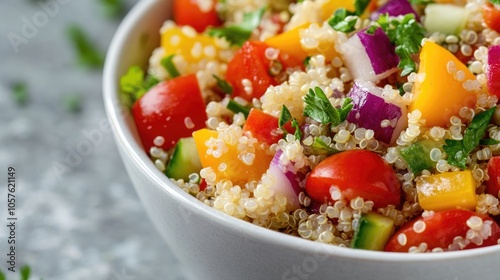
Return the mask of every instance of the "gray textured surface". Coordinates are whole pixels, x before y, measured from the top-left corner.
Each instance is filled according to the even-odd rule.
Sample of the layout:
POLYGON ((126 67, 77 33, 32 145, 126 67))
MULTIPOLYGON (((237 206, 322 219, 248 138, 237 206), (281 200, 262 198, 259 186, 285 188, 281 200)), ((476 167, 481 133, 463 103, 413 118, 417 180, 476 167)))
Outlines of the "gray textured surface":
MULTIPOLYGON (((75 55, 65 36, 67 24, 74 23, 80 24, 97 43, 101 51, 105 51, 120 21, 104 17, 98 0, 60 0, 59 10, 23 44, 19 45, 19 53, 15 52, 7 36, 10 31, 22 36, 23 16, 32 22, 33 16, 43 11, 36 0, 0 0, 0 187, 0 269, 6 271, 6 194, 7 166, 14 166, 17 171, 17 265, 30 264, 35 278, 72 280, 85 279, 112 279, 121 280, 144 279, 184 279, 178 263, 152 225, 139 202, 119 157, 111 134, 101 130, 103 139, 92 145, 79 161, 68 157, 70 149, 77 149, 85 140, 84 132, 100 130, 99 124, 106 120, 102 99, 102 72, 77 67, 75 55), (26 106, 20 107, 14 103, 10 90, 11 84, 24 80, 28 85, 30 100, 26 106), (82 94, 83 110, 78 114, 67 112, 62 104, 65 94, 82 94), (68 169, 56 171, 55 162, 66 165, 68 169), (74 161, 71 167, 67 160, 74 161)), ((17 279, 17 274, 7 273, 9 279, 17 279)), ((129 8, 136 1, 127 1, 129 8)))

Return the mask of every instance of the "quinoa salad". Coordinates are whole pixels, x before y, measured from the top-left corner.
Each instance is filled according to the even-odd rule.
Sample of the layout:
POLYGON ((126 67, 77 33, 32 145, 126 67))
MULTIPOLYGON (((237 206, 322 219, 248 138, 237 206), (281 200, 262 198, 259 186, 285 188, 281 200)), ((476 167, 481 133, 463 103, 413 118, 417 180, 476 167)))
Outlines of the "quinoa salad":
POLYGON ((173 19, 166 21, 160 31, 162 44, 151 55, 147 70, 134 65, 120 80, 123 102, 130 107, 144 148, 157 168, 174 183, 206 205, 253 224, 298 237, 337 246, 379 251, 421 253, 464 250, 500 244, 500 110, 497 105, 500 92, 500 0, 302 0, 173 0, 173 19))

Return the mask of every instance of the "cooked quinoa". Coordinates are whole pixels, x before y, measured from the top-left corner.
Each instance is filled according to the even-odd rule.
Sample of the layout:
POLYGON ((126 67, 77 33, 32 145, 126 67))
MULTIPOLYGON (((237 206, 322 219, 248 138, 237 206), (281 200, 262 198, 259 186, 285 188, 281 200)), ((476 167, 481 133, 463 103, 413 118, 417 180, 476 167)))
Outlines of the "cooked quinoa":
MULTIPOLYGON (((270 67, 270 72, 280 83, 269 87, 260 98, 244 98, 218 92, 216 76, 224 79, 228 74, 228 64, 240 49, 223 38, 216 38, 214 46, 201 41, 182 54, 176 53, 172 62, 181 75, 195 74, 206 106, 207 128, 219 133, 205 142, 206 153, 214 158, 221 158, 233 146, 237 147, 237 159, 250 168, 257 161, 256 150, 263 149, 271 157, 280 151, 279 163, 285 170, 307 175, 299 177, 301 190, 296 197, 300 207, 291 210, 287 196, 273 191, 272 187, 276 179, 269 170, 255 180, 235 181, 217 177, 218 173, 233 168, 227 163, 205 167, 189 176, 189 180, 171 179, 175 184, 207 205, 227 214, 260 226, 310 240, 349 248, 364 213, 375 212, 392 219, 396 230, 418 217, 431 217, 438 211, 424 210, 420 205, 417 185, 434 175, 458 172, 464 169, 450 163, 449 156, 442 147, 437 146, 427 151, 433 167, 414 174, 400 151, 420 141, 429 140, 444 144, 446 140, 463 140, 468 126, 478 114, 496 106, 499 99, 488 91, 488 48, 500 44, 500 35, 483 22, 483 7, 488 4, 486 0, 455 0, 454 4, 467 10, 465 25, 457 35, 426 31, 421 47, 428 41, 434 42, 457 56, 466 57, 466 66, 473 75, 473 80, 450 59, 445 70, 468 91, 477 97, 476 105, 463 107, 449 117, 445 126, 427 126, 421 111, 413 110, 404 114, 405 125, 392 144, 377 139, 375 131, 344 120, 337 125, 323 124, 304 114, 306 96, 311 89, 320 88, 334 108, 340 108, 346 101, 356 79, 345 59, 347 49, 341 47, 355 34, 372 26, 374 22, 365 16, 349 15, 344 21, 354 20, 353 30, 349 32, 336 31, 323 16, 323 7, 329 0, 305 0, 300 2, 256 0, 227 0, 214 5, 227 26, 242 23, 245 14, 265 6, 269 7, 257 27, 251 34, 250 40, 264 41, 278 34, 303 26, 299 33, 301 49, 308 54, 307 66, 282 69, 281 63, 270 67), (358 197, 348 200, 339 188, 332 186, 329 191, 331 198, 321 204, 313 200, 305 190, 308 173, 330 155, 315 152, 315 139, 320 139, 327 147, 340 152, 359 149, 371 151, 381 156, 395 171, 401 190, 401 204, 375 208, 373 201, 358 197), (283 104, 298 123, 302 134, 300 138, 279 128, 271 132, 283 136, 276 144, 263 143, 242 128, 247 120, 242 112, 236 113, 228 109, 228 103, 233 101, 242 106, 255 108, 277 118, 281 117, 283 104)), ((471 243, 479 245, 492 234, 492 220, 480 217, 500 217, 499 195, 486 193, 486 182, 491 179, 488 174, 488 163, 492 157, 500 155, 500 144, 493 142, 488 145, 478 144, 466 158, 466 170, 470 170, 475 184, 476 214, 465 222, 469 230, 465 236, 457 235, 447 247, 429 248, 425 241, 408 249, 410 253, 461 250, 471 243)), ((384 101, 406 109, 416 100, 414 85, 425 80, 427 74, 416 71, 402 77, 400 71, 378 83, 384 101)), ((187 38, 198 38, 197 31, 188 26, 179 27, 174 21, 168 20, 161 30, 163 43, 150 57, 148 73, 160 80, 172 79, 161 62, 167 53, 175 53, 171 48, 181 48, 183 37, 176 35, 165 38, 166 33, 176 28, 187 38)), ((167 169, 172 151, 161 149, 165 141, 164 136, 157 136, 149 153, 156 167, 163 172, 167 169)), ((500 141, 500 109, 496 109, 483 138, 500 141)), ((249 96, 256 92, 249 78, 238 81, 249 96)), ((277 61, 280 49, 267 47, 265 54, 266 59, 277 61)), ((426 232, 426 223, 419 219, 412 227, 416 234, 426 232)), ((397 119, 384 119, 380 121, 380 128, 397 127, 397 119)), ((212 10, 213 0, 197 0, 200 10, 212 10)), ((406 245, 410 237, 402 233, 394 237, 401 246, 406 245)), ((422 5, 415 6, 423 23, 426 16, 422 5)), ((193 120, 185 117, 184 126, 189 129, 194 127, 193 120)), ((382 7, 388 1, 378 0, 374 7, 382 7)))

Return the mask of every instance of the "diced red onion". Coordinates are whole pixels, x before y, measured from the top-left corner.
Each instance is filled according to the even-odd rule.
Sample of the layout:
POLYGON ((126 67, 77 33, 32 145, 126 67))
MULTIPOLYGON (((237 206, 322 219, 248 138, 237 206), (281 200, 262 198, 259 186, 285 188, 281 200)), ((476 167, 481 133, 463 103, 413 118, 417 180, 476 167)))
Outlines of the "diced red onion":
POLYGON ((419 15, 417 14, 411 5, 408 0, 391 0, 386 3, 386 4, 382 6, 377 10, 373 12, 370 16, 371 21, 372 20, 377 20, 380 16, 384 14, 388 14, 389 16, 396 17, 402 15, 410 14, 414 14, 416 21, 420 21, 419 15))
POLYGON ((378 140, 390 144, 395 142, 404 128, 407 124, 407 111, 406 106, 400 106, 385 100, 382 96, 383 89, 379 88, 369 82, 364 82, 356 81, 348 95, 348 97, 352 98, 354 107, 350 112, 347 118, 348 121, 366 129, 370 129, 374 131, 374 137, 378 140))
POLYGON ((269 175, 273 176, 274 179, 271 188, 274 192, 282 195, 287 198, 287 211, 292 211, 300 208, 301 206, 299 202, 298 196, 302 189, 299 183, 300 179, 297 174, 291 171, 285 171, 293 169, 292 167, 285 166, 280 163, 280 158, 282 154, 282 150, 278 150, 275 155, 270 165, 268 172, 269 175))
POLYGON ((500 44, 495 46, 491 46, 488 50, 488 55, 487 72, 486 70, 487 78, 487 83, 488 89, 490 93, 495 95, 500 98, 500 44))
POLYGON ((387 36, 381 28, 377 28, 372 35, 367 33, 364 30, 360 31, 344 43, 339 46, 344 58, 345 63, 353 77, 356 80, 370 81, 376 83, 385 78, 398 71, 399 58, 395 52, 395 48, 391 43, 387 36))

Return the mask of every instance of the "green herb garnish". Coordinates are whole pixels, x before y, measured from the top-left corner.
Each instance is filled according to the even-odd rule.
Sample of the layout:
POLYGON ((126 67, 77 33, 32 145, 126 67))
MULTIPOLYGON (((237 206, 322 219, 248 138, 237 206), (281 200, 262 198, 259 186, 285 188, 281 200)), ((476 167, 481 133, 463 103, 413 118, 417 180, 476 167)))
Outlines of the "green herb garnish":
MULTIPOLYGON (((433 0, 409 0, 410 4, 415 5, 425 5, 437 3, 433 0)), ((494 1, 498 1, 499 0, 492 0, 494 1)), ((493 1, 491 0, 489 0, 491 1, 493 1)))
POLYGON ((243 21, 239 24, 218 28, 212 28, 208 30, 207 34, 210 36, 223 37, 233 45, 238 45, 240 46, 250 38, 252 33, 259 25, 266 10, 266 7, 262 7, 262 8, 253 12, 245 13, 243 17, 243 21))
POLYGON ((481 140, 485 133, 492 117, 497 107, 494 107, 487 110, 476 115, 471 122, 469 126, 465 131, 464 136, 462 140, 453 140, 449 139, 445 140, 445 144, 443 147, 448 156, 447 161, 450 164, 458 167, 465 170, 468 155, 480 144, 481 140))
POLYGON ((246 107, 231 99, 228 103, 226 107, 231 111, 236 114, 239 113, 241 113, 247 118, 250 112, 250 108, 246 107))
POLYGON ((221 78, 216 75, 211 75, 216 79, 217 83, 217 86, 223 93, 231 95, 233 92, 233 87, 225 80, 221 78))
POLYGON ((349 33, 355 30, 355 25, 357 21, 358 17, 355 17, 347 21, 345 20, 348 16, 359 16, 363 14, 370 2, 370 0, 356 0, 354 4, 355 7, 355 11, 350 11, 343 8, 337 9, 334 13, 332 17, 328 21, 328 23, 334 30, 346 33, 349 33))
POLYGON ((352 99, 348 98, 345 100, 343 106, 340 108, 334 108, 324 93, 321 88, 317 87, 313 90, 311 88, 304 98, 305 104, 304 115, 313 119, 323 124, 331 124, 335 126, 339 124, 345 120, 348 114, 353 107, 352 103, 352 99))
POLYGON ((314 140, 313 144, 311 146, 315 154, 320 155, 327 155, 329 156, 341 152, 336 149, 332 148, 325 143, 320 137, 315 137, 314 140))
POLYGON ((19 106, 23 106, 27 104, 29 97, 28 91, 26 83, 22 82, 18 82, 12 86, 12 94, 15 101, 19 106))
POLYGON ((174 78, 180 76, 180 74, 177 69, 173 62, 173 57, 176 55, 172 54, 162 59, 160 63, 165 69, 168 73, 171 78, 174 78))
MULTIPOLYGON (((415 20, 415 16, 412 14, 408 14, 401 18, 390 18, 388 14, 380 16, 376 22, 381 27, 388 37, 391 42, 396 46, 396 54, 399 56, 400 60, 398 67, 403 70, 401 75, 404 76, 417 71, 415 62, 412 58, 412 55, 417 54, 421 47, 421 42, 425 34, 424 28, 415 20)), ((368 30, 374 32, 373 27, 370 27, 368 30)))
POLYGON ((112 17, 117 17, 122 16, 125 10, 125 4, 123 0, 100 0, 101 5, 104 9, 107 16, 112 17))
POLYGON ((26 266, 21 267, 20 270, 21 280, 28 280, 30 277, 31 271, 30 267, 26 265, 26 266))
POLYGON ((71 25, 67 31, 68 37, 73 45, 78 57, 79 62, 84 66, 92 68, 101 68, 103 64, 104 60, 104 56, 99 52, 97 48, 81 27, 77 25, 71 25))
POLYGON ((73 113, 77 113, 81 111, 82 107, 82 99, 81 95, 77 94, 71 94, 64 96, 63 101, 65 109, 69 112, 73 113))
POLYGON ((292 128, 296 129, 295 130, 294 135, 297 140, 299 140, 302 138, 303 134, 300 128, 298 121, 294 118, 292 116, 288 108, 284 105, 283 104, 282 108, 278 123, 279 127, 284 133, 285 137, 288 133, 288 132, 284 127, 284 125, 290 121, 291 121, 292 128))
POLYGON ((159 80, 154 77, 149 75, 145 78, 145 73, 143 69, 137 66, 132 66, 124 76, 120 80, 120 84, 121 90, 124 94, 122 96, 123 102, 129 107, 138 99, 152 87, 159 83, 159 80))

